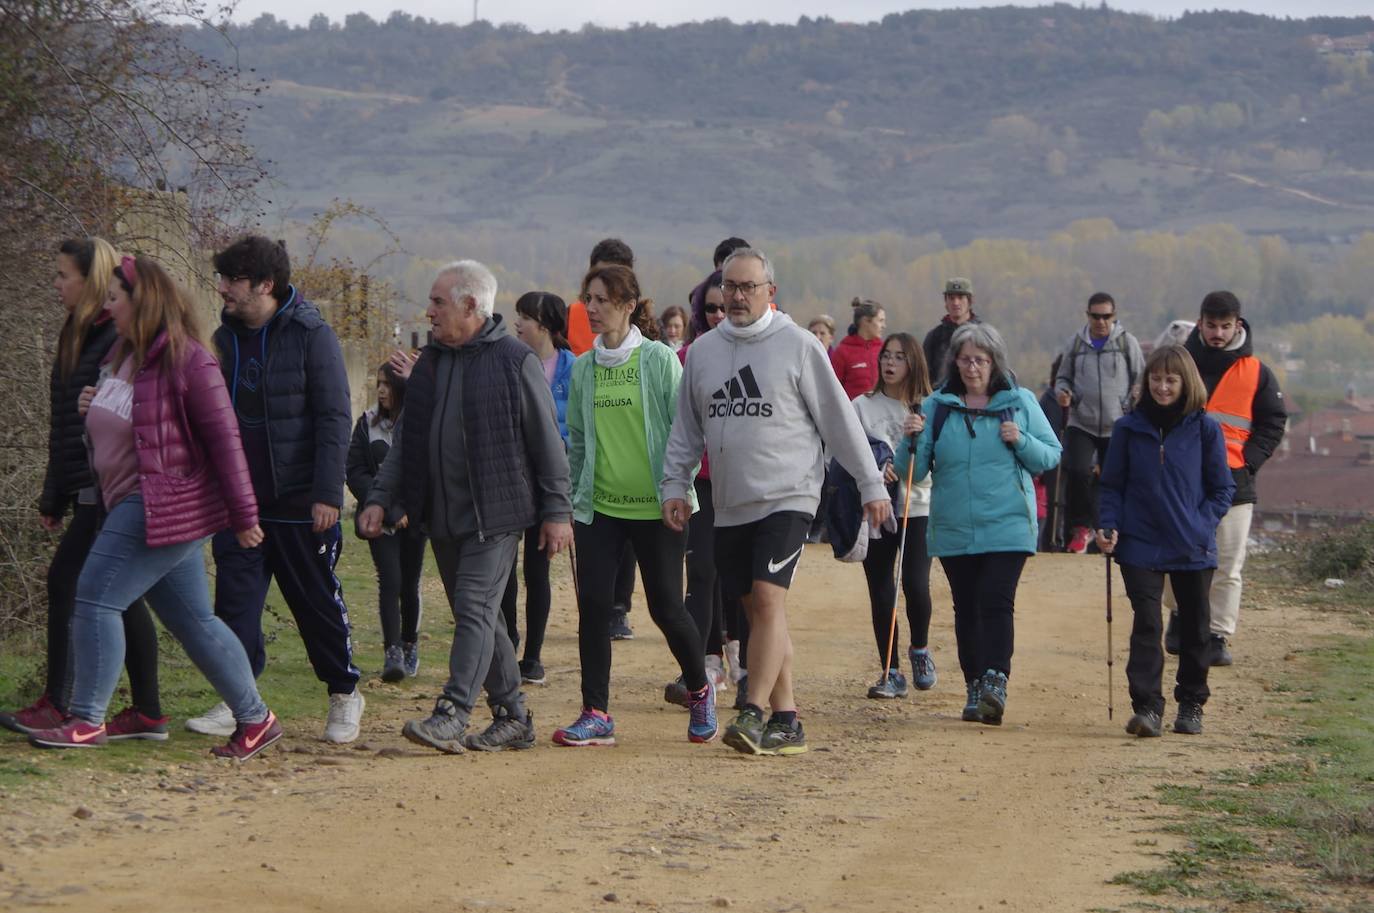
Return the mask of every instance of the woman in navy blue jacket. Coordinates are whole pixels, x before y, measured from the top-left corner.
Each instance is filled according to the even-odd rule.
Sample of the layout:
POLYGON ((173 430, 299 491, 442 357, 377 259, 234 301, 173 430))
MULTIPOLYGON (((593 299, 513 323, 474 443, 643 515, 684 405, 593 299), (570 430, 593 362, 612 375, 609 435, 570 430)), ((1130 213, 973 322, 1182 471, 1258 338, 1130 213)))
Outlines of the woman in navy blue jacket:
POLYGON ((1100 482, 1100 526, 1096 538, 1100 549, 1118 561, 1134 614, 1127 673, 1134 712, 1125 731, 1141 737, 1160 736, 1164 706, 1161 598, 1166 574, 1178 603, 1182 642, 1174 696, 1179 710, 1173 726, 1175 733, 1201 733, 1202 708, 1209 695, 1209 588, 1217 563, 1216 526, 1229 507, 1235 489, 1219 424, 1205 413, 1206 390, 1191 357, 1181 345, 1167 345, 1152 352, 1144 367, 1148 382, 1137 408, 1115 423, 1100 482))

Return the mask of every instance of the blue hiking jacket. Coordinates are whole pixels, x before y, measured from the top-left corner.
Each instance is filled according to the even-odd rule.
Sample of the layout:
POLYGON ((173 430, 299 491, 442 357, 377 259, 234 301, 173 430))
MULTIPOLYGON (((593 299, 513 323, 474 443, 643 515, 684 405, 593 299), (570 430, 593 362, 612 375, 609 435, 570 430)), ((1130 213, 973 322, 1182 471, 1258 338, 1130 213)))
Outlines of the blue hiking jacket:
POLYGON ((557 362, 551 388, 552 395, 555 403, 559 430, 566 447, 568 441, 567 412, 573 367, 576 357, 570 349, 560 349, 557 353, 557 362))
POLYGON ((1122 564, 1163 571, 1197 570, 1217 567, 1216 527, 1230 506, 1236 485, 1227 463, 1224 439, 1219 423, 1200 410, 1186 416, 1161 440, 1160 431, 1138 410, 1115 422, 1100 482, 1099 526, 1119 531, 1115 557, 1122 564))
MULTIPOLYGON (((925 399, 922 409, 927 425, 916 440, 914 479, 933 476, 927 550, 936 557, 1003 552, 1035 553, 1038 531, 1032 477, 1059 465, 1061 447, 1032 392, 1017 386, 993 394, 985 410, 993 415, 966 415, 957 410, 964 405, 960 396, 940 390, 925 399), (1013 449, 1001 440, 998 413, 1010 410, 1022 434, 1013 449), (932 446, 933 416, 940 402, 951 408, 936 442, 932 446)), ((893 468, 903 477, 912 458, 909 439, 901 439, 893 468)))

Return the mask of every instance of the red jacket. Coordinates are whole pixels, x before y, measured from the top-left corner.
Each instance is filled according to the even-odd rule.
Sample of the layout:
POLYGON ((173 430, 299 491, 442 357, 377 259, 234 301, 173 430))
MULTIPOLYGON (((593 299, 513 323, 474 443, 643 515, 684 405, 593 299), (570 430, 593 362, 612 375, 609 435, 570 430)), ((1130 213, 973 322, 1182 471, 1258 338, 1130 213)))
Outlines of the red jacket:
POLYGON ((831 353, 831 363, 846 394, 851 399, 874 389, 879 375, 879 359, 883 342, 881 338, 866 340, 855 333, 844 337, 831 353))
POLYGON ((217 360, 198 342, 190 341, 179 371, 163 361, 167 340, 165 331, 154 341, 141 368, 135 373, 132 418, 145 514, 147 545, 154 548, 203 538, 228 527, 238 532, 258 524, 258 511, 236 417, 217 360))

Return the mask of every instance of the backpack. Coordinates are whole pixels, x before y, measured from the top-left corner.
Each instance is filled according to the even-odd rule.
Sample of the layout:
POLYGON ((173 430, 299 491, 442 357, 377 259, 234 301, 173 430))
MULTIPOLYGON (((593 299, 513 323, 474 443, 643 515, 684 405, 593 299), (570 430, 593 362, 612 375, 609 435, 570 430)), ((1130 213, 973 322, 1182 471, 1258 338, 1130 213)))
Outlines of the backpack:
MULTIPOLYGON (((1015 410, 1010 407, 994 411, 952 405, 943 401, 938 401, 930 422, 931 444, 930 469, 934 472, 935 458, 935 447, 944 425, 953 410, 961 413, 971 437, 975 437, 971 417, 995 417, 1001 422, 1015 421, 1015 410)), ((1007 445, 1010 451, 1012 445, 1007 445)))

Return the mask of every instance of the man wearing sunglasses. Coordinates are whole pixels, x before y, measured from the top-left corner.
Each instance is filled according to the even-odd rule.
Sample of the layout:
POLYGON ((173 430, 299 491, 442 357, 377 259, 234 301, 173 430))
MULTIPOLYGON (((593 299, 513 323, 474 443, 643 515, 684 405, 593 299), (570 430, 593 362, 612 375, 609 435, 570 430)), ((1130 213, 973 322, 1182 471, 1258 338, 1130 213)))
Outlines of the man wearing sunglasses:
POLYGON ((1097 521, 1095 468, 1102 466, 1115 421, 1129 411, 1140 389, 1144 360, 1139 342, 1117 322, 1116 304, 1111 295, 1100 291, 1088 298, 1087 324, 1069 340, 1061 358, 1054 389, 1060 406, 1068 412, 1063 444, 1067 489, 1067 523, 1072 532, 1068 545, 1069 552, 1084 553, 1097 521))

